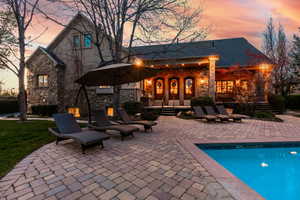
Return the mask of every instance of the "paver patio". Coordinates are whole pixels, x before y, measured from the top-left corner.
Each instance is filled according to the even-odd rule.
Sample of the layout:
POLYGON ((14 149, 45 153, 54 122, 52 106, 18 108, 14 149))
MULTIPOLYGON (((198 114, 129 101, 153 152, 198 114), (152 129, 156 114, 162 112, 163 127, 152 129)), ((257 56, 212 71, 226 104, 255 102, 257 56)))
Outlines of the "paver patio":
POLYGON ((22 200, 31 199, 35 200, 42 199, 52 200, 59 199, 69 200, 78 199, 85 199, 89 200, 96 199, 114 199, 124 200, 145 199, 149 200, 164 199, 177 199, 188 200, 192 199, 215 200, 219 199, 226 200, 235 199, 207 171, 178 143, 178 139, 192 139, 225 140, 255 138, 288 137, 300 137, 300 118, 288 116, 281 116, 285 121, 284 123, 259 121, 255 120, 246 120, 242 123, 230 123, 210 124, 189 120, 183 120, 172 117, 160 117, 159 125, 155 127, 153 133, 135 133, 136 137, 122 142, 117 137, 105 142, 105 149, 94 148, 88 149, 86 155, 81 154, 81 150, 77 144, 67 141, 58 145, 52 143, 44 146, 27 157, 22 161, 8 174, 0 180, 0 200, 18 199, 22 200))

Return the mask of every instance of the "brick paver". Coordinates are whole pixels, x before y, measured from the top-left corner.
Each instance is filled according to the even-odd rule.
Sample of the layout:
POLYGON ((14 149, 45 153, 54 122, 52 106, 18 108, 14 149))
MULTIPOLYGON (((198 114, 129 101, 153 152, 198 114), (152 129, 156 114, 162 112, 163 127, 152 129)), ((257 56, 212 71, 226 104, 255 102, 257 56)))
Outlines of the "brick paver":
POLYGON ((194 139, 223 140, 256 138, 299 137, 300 129, 300 119, 289 116, 281 116, 285 121, 284 123, 260 121, 256 120, 246 120, 242 123, 224 123, 210 124, 192 120, 183 120, 172 117, 160 117, 158 124, 152 133, 136 133, 133 139, 129 138, 122 142, 117 136, 106 142, 104 151, 96 147, 87 150, 87 154, 83 155, 78 145, 70 140, 57 145, 53 143, 46 145, 25 158, 10 172, 0 180, 0 200, 19 199, 117 199, 123 200, 145 199, 149 200, 166 199, 180 199, 184 200, 197 199, 206 200, 213 199, 230 200, 234 199, 212 175, 203 167, 178 143, 178 139, 194 139))

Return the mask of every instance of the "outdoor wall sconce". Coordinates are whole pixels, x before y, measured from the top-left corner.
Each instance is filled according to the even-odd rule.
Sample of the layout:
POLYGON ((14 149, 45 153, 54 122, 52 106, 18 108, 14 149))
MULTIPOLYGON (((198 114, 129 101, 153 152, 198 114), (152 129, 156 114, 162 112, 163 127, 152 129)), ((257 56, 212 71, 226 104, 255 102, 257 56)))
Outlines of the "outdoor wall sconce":
POLYGON ((107 110, 107 116, 112 117, 114 116, 114 108, 112 107, 108 107, 107 110))
POLYGON ((268 71, 269 69, 269 65, 267 64, 261 64, 259 67, 260 70, 263 71, 268 71))
POLYGON ((73 115, 74 117, 79 118, 80 116, 80 109, 77 107, 69 107, 68 109, 68 113, 73 115))
POLYGON ((204 79, 200 79, 200 83, 203 84, 207 81, 204 79))
POLYGON ((142 66, 143 65, 143 61, 140 59, 135 59, 134 64, 137 66, 142 66))

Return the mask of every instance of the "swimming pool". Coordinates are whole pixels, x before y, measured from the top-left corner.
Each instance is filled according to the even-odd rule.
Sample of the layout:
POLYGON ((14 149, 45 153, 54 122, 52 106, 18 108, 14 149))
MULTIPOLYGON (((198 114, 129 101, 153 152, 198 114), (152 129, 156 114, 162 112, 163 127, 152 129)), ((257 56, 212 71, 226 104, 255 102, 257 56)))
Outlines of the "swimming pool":
POLYGON ((281 200, 285 199, 290 200, 299 200, 300 182, 300 142, 295 143, 258 143, 248 144, 244 143, 228 144, 198 144, 197 146, 203 151, 220 164, 234 175, 256 191, 262 196, 268 200, 281 200))

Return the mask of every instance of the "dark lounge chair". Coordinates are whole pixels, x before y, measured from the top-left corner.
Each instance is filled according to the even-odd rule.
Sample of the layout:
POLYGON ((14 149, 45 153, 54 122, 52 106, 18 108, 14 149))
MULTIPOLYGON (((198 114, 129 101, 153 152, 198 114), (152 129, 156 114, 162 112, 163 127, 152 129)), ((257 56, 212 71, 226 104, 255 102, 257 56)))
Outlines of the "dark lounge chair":
POLYGON ((204 107, 207 113, 207 114, 215 116, 221 120, 222 122, 225 121, 229 121, 229 117, 225 115, 219 114, 217 114, 214 110, 212 106, 206 106, 204 107))
POLYGON ((217 117, 212 115, 206 115, 203 111, 203 110, 200 106, 196 106, 194 107, 193 108, 195 113, 195 117, 199 119, 204 119, 208 122, 215 122, 217 119, 217 117))
POLYGON ((235 121, 241 122, 243 120, 241 119, 247 118, 243 115, 237 114, 230 114, 228 113, 223 105, 220 105, 216 106, 218 111, 220 114, 225 115, 234 120, 235 121))
POLYGON ((95 114, 95 123, 89 125, 90 128, 95 130, 100 131, 113 130, 118 131, 121 136, 121 140, 123 141, 125 137, 130 136, 134 137, 133 132, 139 131, 139 128, 134 126, 118 124, 114 124, 110 121, 109 120, 106 114, 105 109, 99 109, 101 110, 97 110, 95 114))
POLYGON ((72 139, 79 143, 80 144, 82 149, 82 153, 85 153, 85 150, 87 147, 99 144, 102 148, 104 148, 103 141, 110 138, 109 136, 101 132, 91 130, 87 130, 81 129, 79 125, 71 114, 63 113, 65 114, 55 114, 53 115, 57 128, 48 128, 49 132, 55 135, 57 139, 56 140, 56 144, 63 140, 72 139))
POLYGON ((121 121, 120 123, 130 125, 128 124, 140 125, 144 126, 144 129, 146 133, 148 129, 152 131, 152 127, 156 125, 157 125, 157 123, 153 121, 141 120, 135 121, 130 119, 129 115, 127 113, 124 109, 120 108, 119 107, 118 112, 119 117, 120 115, 121 121))

